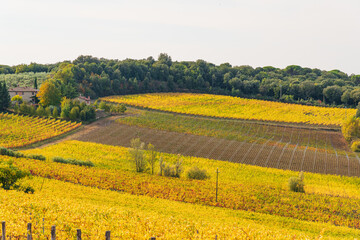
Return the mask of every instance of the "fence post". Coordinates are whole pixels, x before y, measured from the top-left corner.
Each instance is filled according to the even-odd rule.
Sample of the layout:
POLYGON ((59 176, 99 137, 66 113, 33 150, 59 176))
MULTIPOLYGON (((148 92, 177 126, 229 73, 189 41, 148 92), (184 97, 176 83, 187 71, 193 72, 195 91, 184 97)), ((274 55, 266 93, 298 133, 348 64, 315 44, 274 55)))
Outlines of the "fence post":
POLYGON ((77 229, 77 240, 81 240, 81 229, 77 229))
POLYGON ((6 224, 4 220, 2 223, 2 240, 6 240, 6 224))
POLYGON ((51 240, 56 240, 56 226, 52 226, 51 229, 51 240))
POLYGON ((216 203, 218 200, 218 180, 219 174, 219 170, 217 167, 216 174, 217 174, 216 177, 216 203))
POLYGON ((110 234, 111 232, 110 231, 106 231, 105 235, 105 239, 108 240, 110 240, 110 234))
POLYGON ((30 223, 28 223, 27 226, 27 240, 32 240, 32 230, 31 227, 32 229, 32 224, 30 223))

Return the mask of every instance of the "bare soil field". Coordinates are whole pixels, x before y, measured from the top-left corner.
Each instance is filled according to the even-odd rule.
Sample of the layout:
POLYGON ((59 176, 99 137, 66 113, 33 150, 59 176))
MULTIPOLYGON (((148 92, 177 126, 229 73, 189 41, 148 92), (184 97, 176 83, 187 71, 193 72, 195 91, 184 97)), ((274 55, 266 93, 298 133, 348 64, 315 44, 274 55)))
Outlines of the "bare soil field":
POLYGON ((75 140, 93 142, 111 145, 129 147, 131 139, 138 137, 146 143, 152 143, 158 151, 234 162, 255 165, 259 166, 327 174, 333 174, 349 176, 360 176, 360 160, 358 156, 345 150, 347 149, 346 145, 340 132, 305 129, 301 129, 285 127, 272 128, 271 131, 277 131, 279 135, 288 136, 285 138, 276 139, 275 145, 272 139, 264 139, 264 130, 254 132, 252 136, 256 140, 251 142, 231 140, 183 133, 171 132, 121 124, 114 121, 120 116, 113 116, 98 121, 85 127, 80 131, 73 135, 69 136, 61 141, 71 139, 75 140), (325 141, 326 149, 319 149, 306 146, 306 142, 301 144, 301 139, 313 138, 325 141), (291 134, 284 134, 289 132, 290 130, 291 134), (341 155, 338 151, 342 151, 341 155))

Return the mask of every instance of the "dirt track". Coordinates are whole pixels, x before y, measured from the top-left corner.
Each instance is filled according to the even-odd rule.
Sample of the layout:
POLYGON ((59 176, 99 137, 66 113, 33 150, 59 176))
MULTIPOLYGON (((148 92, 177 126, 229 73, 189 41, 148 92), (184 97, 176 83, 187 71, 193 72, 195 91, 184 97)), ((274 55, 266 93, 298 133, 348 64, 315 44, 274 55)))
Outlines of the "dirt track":
MULTIPOLYGON (((84 127, 76 133, 54 143, 71 139, 112 145, 129 147, 131 138, 140 137, 142 141, 153 144, 161 152, 173 153, 214 159, 275 168, 330 174, 334 174, 350 176, 360 176, 360 162, 359 158, 346 155, 336 154, 328 150, 324 150, 310 149, 306 147, 298 147, 296 141, 303 132, 298 130, 293 139, 282 140, 270 145, 265 142, 260 144, 258 142, 264 142, 260 135, 257 141, 252 143, 202 136, 143 128, 116 123, 115 120, 120 116, 111 116, 84 127)), ((326 138, 330 146, 332 136, 330 132, 326 138)))

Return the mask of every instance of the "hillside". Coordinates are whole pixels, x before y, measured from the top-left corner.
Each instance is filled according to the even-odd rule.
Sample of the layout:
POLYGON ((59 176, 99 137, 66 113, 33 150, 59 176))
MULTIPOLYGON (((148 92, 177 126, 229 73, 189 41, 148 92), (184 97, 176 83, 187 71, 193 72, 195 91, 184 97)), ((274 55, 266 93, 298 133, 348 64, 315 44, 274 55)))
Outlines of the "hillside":
MULTIPOLYGON (((7 231, 12 238, 26 236, 25 225, 29 222, 33 223, 33 235, 40 239, 49 237, 50 226, 56 225, 60 239, 75 238, 76 229, 82 229, 84 237, 98 239, 109 229, 114 239, 140 239, 154 237, 158 239, 263 239, 353 239, 359 235, 360 223, 358 208, 360 201, 360 161, 356 153, 350 152, 335 122, 346 114, 336 108, 322 108, 276 103, 214 95, 182 94, 146 94, 148 95, 122 97, 135 100, 135 105, 150 109, 129 108, 126 114, 114 115, 94 122, 63 138, 35 148, 30 145, 14 158, 3 151, 0 156, 0 172, 9 164, 31 174, 33 178, 22 180, 20 184, 31 185, 35 190, 34 195, 10 190, 1 190, 1 207, 6 210, 0 213, 0 217, 7 222, 7 231), (147 159, 154 153, 157 159, 153 174, 149 164, 140 172, 136 172, 130 141, 138 137, 147 144, 154 144, 156 152, 141 150, 141 154, 147 159), (322 119, 322 123, 264 120, 262 116, 276 116, 280 120, 285 109, 290 116, 296 116, 296 111, 307 112, 313 122, 322 119), (289 179, 299 175, 299 171, 304 171, 305 192, 289 191, 289 179), (188 172, 196 167, 206 172, 209 178, 202 180, 189 179, 188 172), (245 106, 246 110, 257 109, 251 119, 242 119, 240 108, 245 106), (179 175, 167 176, 164 171, 172 172, 180 168, 179 175), (203 109, 202 116, 194 113, 199 109, 203 109), (182 111, 173 112, 174 106, 182 111), (13 215, 14 209, 22 210, 13 215)), ((10 138, 15 143, 31 144, 20 137, 37 136, 41 133, 61 133, 62 127, 76 127, 76 123, 2 113, 5 128, 2 137, 5 144, 10 138)))
POLYGON ((161 94, 147 94, 119 96, 110 96, 101 99, 109 102, 122 103, 134 106, 172 112, 224 118, 230 118, 254 120, 297 123, 340 126, 347 117, 355 116, 356 109, 348 109, 330 108, 306 106, 294 104, 289 104, 274 102, 239 98, 227 96, 203 94, 171 93, 163 93, 161 94))

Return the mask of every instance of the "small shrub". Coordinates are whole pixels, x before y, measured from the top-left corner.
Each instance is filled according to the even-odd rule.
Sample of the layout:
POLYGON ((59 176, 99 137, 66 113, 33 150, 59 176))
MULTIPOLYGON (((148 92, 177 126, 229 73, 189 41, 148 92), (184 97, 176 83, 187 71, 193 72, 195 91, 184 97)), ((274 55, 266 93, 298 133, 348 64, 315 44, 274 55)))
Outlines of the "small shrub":
POLYGON ((360 152, 360 141, 356 141, 352 143, 351 147, 352 151, 356 152, 360 152))
POLYGON ((187 172, 187 176, 189 179, 204 180, 210 178, 210 176, 208 175, 206 170, 204 168, 203 170, 198 168, 197 166, 196 166, 192 168, 187 172))
POLYGON ((176 163, 173 165, 169 164, 165 162, 164 162, 162 158, 160 158, 160 171, 159 175, 161 176, 172 177, 180 178, 180 176, 182 172, 182 160, 178 159, 176 163))
POLYGON ((300 192, 304 193, 305 192, 304 185, 304 180, 303 182, 304 177, 303 172, 300 172, 298 177, 291 177, 289 180, 289 187, 291 191, 296 192, 300 192))
POLYGON ((46 159, 46 157, 42 155, 34 154, 32 155, 26 155, 26 158, 29 158, 37 160, 45 161, 46 159))
POLYGON ((18 158, 26 156, 24 154, 20 152, 14 151, 13 150, 2 147, 0 147, 0 155, 4 155, 12 157, 14 157, 18 158))
POLYGON ((54 156, 53 161, 59 163, 75 165, 82 166, 91 167, 95 166, 93 162, 89 161, 85 161, 74 159, 65 159, 61 157, 55 157, 54 156))
POLYGON ((23 191, 27 193, 33 193, 34 191, 33 187, 28 186, 24 186, 17 184, 18 180, 30 176, 30 173, 23 171, 12 165, 12 162, 9 163, 0 165, 0 185, 3 189, 7 190, 11 190, 13 189, 23 191))
POLYGON ((69 162, 67 160, 61 157, 54 157, 53 160, 54 162, 63 163, 67 164, 69 162))
POLYGON ((25 193, 29 194, 33 194, 35 191, 33 187, 26 185, 16 185, 18 184, 14 185, 14 189, 19 191, 23 191, 25 193))

